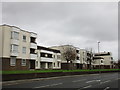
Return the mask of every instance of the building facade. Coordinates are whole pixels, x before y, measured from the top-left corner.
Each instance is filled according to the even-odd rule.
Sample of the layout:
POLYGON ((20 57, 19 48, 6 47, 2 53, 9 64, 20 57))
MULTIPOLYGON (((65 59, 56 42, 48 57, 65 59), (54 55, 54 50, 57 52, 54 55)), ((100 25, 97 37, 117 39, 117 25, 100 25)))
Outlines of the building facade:
POLYGON ((2 70, 24 70, 35 69, 35 60, 37 56, 35 52, 36 48, 37 50, 37 45, 36 41, 37 35, 36 33, 26 31, 14 26, 5 25, 1 25, 0 28, 0 47, 1 53, 0 51, 0 56, 2 63, 2 70))
POLYGON ((92 65, 93 55, 92 51, 91 51, 84 49, 80 49, 80 61, 81 69, 92 69, 92 65))
MULTIPOLYGON (((80 53, 79 48, 75 47, 71 45, 63 45, 59 46, 54 46, 49 48, 60 50, 61 54, 61 69, 71 69, 69 68, 74 69, 80 69, 80 53), (70 65, 71 62, 69 61, 68 63, 65 57, 64 52, 65 52, 69 49, 73 49, 73 51, 76 55, 75 60, 71 60, 72 62, 72 64, 70 65)), ((71 52, 70 54, 72 54, 71 52)), ((67 53, 66 52, 66 54, 67 54, 67 53)))
POLYGON ((59 50, 57 50, 45 47, 41 46, 37 46, 37 50, 36 51, 37 55, 36 64, 36 69, 61 69, 61 54, 59 50))
POLYGON ((94 69, 101 69, 99 68, 104 69, 108 69, 113 68, 113 62, 112 64, 113 60, 112 53, 110 52, 102 52, 98 53, 95 53, 94 56, 93 61, 93 65, 94 69))

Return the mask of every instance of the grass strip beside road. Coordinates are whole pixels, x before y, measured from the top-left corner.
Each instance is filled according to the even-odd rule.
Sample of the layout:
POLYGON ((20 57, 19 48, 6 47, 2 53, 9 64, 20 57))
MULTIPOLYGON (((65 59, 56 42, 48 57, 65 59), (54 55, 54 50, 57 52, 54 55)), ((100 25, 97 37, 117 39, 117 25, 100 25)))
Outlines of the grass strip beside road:
POLYGON ((55 72, 86 72, 91 71, 89 72, 94 71, 116 71, 120 70, 120 69, 94 69, 90 70, 89 69, 85 70, 28 70, 14 71, 0 71, 0 74, 19 74, 32 73, 42 73, 55 72))

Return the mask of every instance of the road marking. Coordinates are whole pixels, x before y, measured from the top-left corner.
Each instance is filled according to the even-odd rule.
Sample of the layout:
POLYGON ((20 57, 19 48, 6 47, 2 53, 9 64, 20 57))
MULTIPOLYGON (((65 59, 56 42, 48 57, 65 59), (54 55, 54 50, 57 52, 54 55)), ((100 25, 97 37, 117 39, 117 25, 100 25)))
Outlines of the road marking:
POLYGON ((92 86, 93 85, 90 85, 88 86, 82 88, 88 88, 92 86))
POLYGON ((102 80, 93 80, 85 82, 87 83, 96 82, 94 81, 99 82, 102 80))
POLYGON ((45 85, 45 86, 33 87, 36 88, 42 88, 50 86, 51 85, 45 85))
POLYGON ((92 81, 87 81, 86 83, 94 82, 96 80, 90 80, 92 81))
POLYGON ((64 83, 59 83, 57 84, 53 84, 49 86, 56 86, 64 83))
POLYGON ((81 80, 76 80, 71 82, 78 82, 86 80, 87 79, 83 79, 81 80))
POLYGON ((103 90, 106 90, 110 88, 111 87, 107 87, 103 90))
POLYGON ((100 82, 100 84, 106 83, 112 81, 110 80, 106 80, 108 81, 100 82))
POLYGON ((52 86, 56 86, 64 83, 58 83, 56 84, 47 85, 35 87, 33 88, 42 88, 52 86))

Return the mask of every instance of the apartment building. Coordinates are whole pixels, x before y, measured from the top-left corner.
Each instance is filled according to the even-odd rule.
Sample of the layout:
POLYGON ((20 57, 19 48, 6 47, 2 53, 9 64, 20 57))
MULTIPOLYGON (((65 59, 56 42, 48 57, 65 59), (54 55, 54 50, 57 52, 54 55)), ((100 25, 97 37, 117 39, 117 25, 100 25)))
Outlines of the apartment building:
POLYGON ((93 62, 93 66, 96 70, 97 67, 97 69, 102 68, 106 69, 113 68, 113 63, 112 65, 113 60, 112 53, 110 52, 102 52, 98 53, 95 53, 94 55, 93 62))
POLYGON ((74 65, 75 63, 76 69, 81 69, 80 58, 80 50, 77 46, 76 49, 76 60, 73 61, 74 65))
POLYGON ((1 25, 0 28, 0 48, 1 52, 0 53, 0 57, 2 61, 2 70, 24 70, 35 69, 35 60, 37 56, 37 54, 35 52, 36 48, 37 50, 37 45, 36 41, 37 35, 36 33, 30 32, 23 30, 18 27, 7 25, 1 25))
POLYGON ((45 47, 41 46, 37 46, 37 50, 36 51, 37 55, 36 64, 36 69, 61 69, 61 54, 59 50, 57 50, 45 47))
POLYGON ((84 49, 80 49, 80 63, 81 69, 91 69, 92 68, 92 64, 93 56, 92 51, 91 51, 84 49))
POLYGON ((80 55, 79 48, 77 48, 71 45, 63 45, 59 46, 54 46, 49 48, 60 50, 61 54, 61 69, 70 69, 68 68, 76 69, 80 69, 80 55), (72 65, 68 64, 71 62, 67 62, 66 58, 65 57, 64 52, 65 52, 69 49, 71 49, 69 48, 73 49, 73 53, 75 49, 76 57, 76 59, 74 60, 72 60, 73 65, 72 63, 72 65))

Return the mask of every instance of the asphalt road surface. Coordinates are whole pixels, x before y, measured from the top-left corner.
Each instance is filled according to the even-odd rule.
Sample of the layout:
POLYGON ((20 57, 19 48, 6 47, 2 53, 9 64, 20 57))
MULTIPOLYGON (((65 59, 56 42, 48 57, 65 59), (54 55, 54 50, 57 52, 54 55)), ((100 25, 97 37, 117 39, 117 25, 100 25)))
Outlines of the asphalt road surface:
POLYGON ((9 83, 3 84, 2 88, 4 89, 7 88, 31 88, 35 89, 42 88, 40 89, 45 88, 71 88, 75 90, 83 90, 87 89, 89 90, 91 88, 95 88, 105 90, 111 90, 109 89, 113 90, 113 89, 115 90, 115 88, 118 90, 120 90, 119 86, 120 78, 120 73, 99 73, 97 74, 91 74, 81 75, 65 76, 57 77, 42 79, 43 80, 39 79, 33 80, 27 82, 25 81, 18 83, 17 81, 13 83, 9 83))

